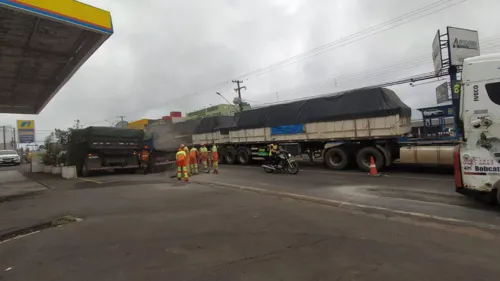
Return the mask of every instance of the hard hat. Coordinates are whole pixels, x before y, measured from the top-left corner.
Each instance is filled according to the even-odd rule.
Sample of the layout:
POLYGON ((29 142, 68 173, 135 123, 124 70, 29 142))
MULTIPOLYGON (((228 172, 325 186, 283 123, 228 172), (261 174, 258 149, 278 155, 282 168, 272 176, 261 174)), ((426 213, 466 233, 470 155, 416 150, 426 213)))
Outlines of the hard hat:
POLYGON ((184 148, 184 144, 182 144, 181 143, 180 148, 184 148))

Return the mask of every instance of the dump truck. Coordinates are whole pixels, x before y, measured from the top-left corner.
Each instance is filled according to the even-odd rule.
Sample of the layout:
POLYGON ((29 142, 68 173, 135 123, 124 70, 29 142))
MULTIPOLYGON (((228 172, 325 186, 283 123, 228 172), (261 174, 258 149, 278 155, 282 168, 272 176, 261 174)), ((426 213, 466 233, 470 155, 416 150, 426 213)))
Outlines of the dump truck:
POLYGON ((150 133, 155 135, 155 142, 163 144, 156 149, 175 151, 180 143, 198 146, 204 143, 214 143, 218 145, 222 163, 247 165, 254 161, 263 160, 267 154, 267 144, 278 143, 294 155, 307 155, 310 161, 321 160, 330 169, 341 170, 357 167, 363 171, 368 171, 371 156, 375 159, 376 166, 380 170, 396 162, 413 164, 434 165, 453 165, 453 141, 412 139, 407 136, 411 133, 411 110, 391 89, 375 87, 322 96, 305 100, 280 104, 242 111, 233 116, 221 116, 207 117, 200 120, 190 120, 190 124, 183 122, 148 128, 150 133), (161 131, 168 130, 168 134, 161 131))
POLYGON ((112 171, 128 173, 135 173, 140 167, 138 153, 143 148, 144 135, 144 131, 134 129, 107 127, 88 127, 84 129, 73 130, 69 136, 67 153, 68 165, 76 166, 78 174, 82 176, 88 176, 97 171, 112 171))

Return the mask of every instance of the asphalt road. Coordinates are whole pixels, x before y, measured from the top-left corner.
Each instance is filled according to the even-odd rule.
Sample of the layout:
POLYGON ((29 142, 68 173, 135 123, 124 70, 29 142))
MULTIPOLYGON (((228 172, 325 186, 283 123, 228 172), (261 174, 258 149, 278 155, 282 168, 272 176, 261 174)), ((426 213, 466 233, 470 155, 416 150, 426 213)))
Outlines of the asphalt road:
POLYGON ((38 233, 0 243, 0 280, 159 280, 163 279, 184 280, 402 280, 496 280, 500 272, 498 266, 500 243, 499 231, 485 227, 399 215, 387 216, 337 206, 237 190, 238 186, 250 186, 261 189, 282 191, 324 198, 336 198, 332 194, 342 193, 343 187, 373 185, 390 189, 412 190, 443 195, 446 202, 437 203, 424 200, 383 197, 389 200, 405 200, 403 205, 411 202, 455 207, 495 215, 496 210, 481 210, 481 207, 456 205, 450 197, 459 198, 450 187, 450 176, 429 175, 426 179, 399 174, 392 177, 371 178, 358 173, 333 173, 306 169, 296 176, 281 174, 267 174, 255 167, 223 166, 220 175, 197 175, 188 183, 178 182, 163 175, 111 175, 67 181, 49 176, 38 176, 38 180, 51 184, 54 188, 38 196, 0 204, 0 234, 66 215, 82 218, 81 222, 44 230, 38 233))
MULTIPOLYGON (((191 180, 204 183, 230 185, 234 187, 244 187, 311 197, 335 201, 344 208, 363 206, 368 206, 379 209, 436 217, 452 220, 466 221, 475 224, 488 225, 500 227, 500 207, 490 205, 486 203, 468 198, 455 192, 453 175, 439 171, 435 173, 416 173, 399 168, 383 172, 381 177, 370 177, 366 173, 355 171, 336 172, 316 166, 312 167, 308 166, 302 167, 299 175, 290 175, 286 173, 280 173, 266 174, 260 166, 221 165, 221 174, 201 174, 191 178, 191 180)), ((142 175, 105 175, 89 178, 83 180, 104 182, 111 181, 115 184, 139 179, 142 175)), ((153 180, 160 181, 166 177, 162 174, 154 174, 147 176, 142 176, 143 181, 153 180)))

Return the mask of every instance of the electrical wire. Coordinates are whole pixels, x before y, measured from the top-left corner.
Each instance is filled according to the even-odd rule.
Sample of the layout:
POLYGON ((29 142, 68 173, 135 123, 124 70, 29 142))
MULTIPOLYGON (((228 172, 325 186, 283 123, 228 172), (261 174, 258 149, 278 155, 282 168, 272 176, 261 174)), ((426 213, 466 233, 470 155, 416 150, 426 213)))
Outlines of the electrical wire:
POLYGON ((302 101, 314 98, 330 96, 333 96, 355 90, 370 89, 370 88, 387 87, 402 84, 430 79, 434 78, 438 78, 434 71, 420 74, 407 77, 394 81, 383 83, 361 87, 350 89, 345 90, 333 93, 324 94, 318 95, 299 98, 293 99, 284 100, 279 102, 273 102, 260 104, 251 106, 254 108, 258 108, 280 104, 298 101, 302 101))
POLYGON ((456 0, 440 0, 390 20, 340 39, 318 47, 311 50, 286 59, 263 68, 238 76, 236 79, 247 79, 273 70, 283 66, 296 63, 304 59, 319 55, 325 52, 333 50, 375 35, 388 30, 398 27, 402 25, 422 18, 427 16, 463 3, 468 0, 462 0, 453 4, 456 0), (444 4, 449 4, 436 10, 431 10, 444 4), (422 13, 425 13, 413 19, 407 19, 422 13), (390 26, 395 23, 397 25, 390 26))
MULTIPOLYGON (((301 60, 344 46, 380 33, 397 27, 407 23, 452 7, 467 1, 468 0, 461 0, 458 2, 452 3, 457 0, 440 0, 385 22, 353 34, 343 38, 298 55, 292 57, 264 68, 259 69, 237 77, 247 77, 247 81, 250 76, 255 76, 276 68, 280 67, 293 60, 297 59, 301 60), (431 11, 416 18, 407 20, 409 18, 422 13, 428 12, 430 9, 431 11), (444 5, 444 6, 436 10, 431 9, 444 5), (352 39, 361 35, 366 35, 360 38, 352 39), (387 26, 389 28, 378 30, 387 26), (396 23, 397 24, 391 27, 390 25, 396 23)), ((216 90, 227 85, 230 81, 225 81, 209 88, 176 98, 170 99, 167 101, 150 106, 150 108, 157 108, 165 104, 182 99, 201 95, 207 92, 216 90)), ((129 115, 142 111, 147 110, 147 108, 143 109, 140 109, 130 112, 129 115)), ((297 61, 291 62, 293 63, 299 62, 297 61)), ((96 121, 100 123, 102 121, 96 121)))
MULTIPOLYGON (((361 72, 324 80, 318 83, 282 90, 269 92, 267 95, 273 95, 277 93, 281 94, 286 92, 287 93, 299 91, 303 91, 332 86, 338 86, 338 84, 352 84, 350 83, 364 80, 367 78, 372 78, 385 75, 415 67, 432 64, 432 60, 430 59, 430 55, 420 55, 392 65, 388 65, 380 68, 370 70, 366 72, 361 72), (411 65, 410 62, 414 62, 411 65)), ((500 49, 499 43, 500 37, 490 37, 490 39, 484 41, 484 42, 481 46, 487 45, 480 50, 484 51, 492 49, 500 49)))

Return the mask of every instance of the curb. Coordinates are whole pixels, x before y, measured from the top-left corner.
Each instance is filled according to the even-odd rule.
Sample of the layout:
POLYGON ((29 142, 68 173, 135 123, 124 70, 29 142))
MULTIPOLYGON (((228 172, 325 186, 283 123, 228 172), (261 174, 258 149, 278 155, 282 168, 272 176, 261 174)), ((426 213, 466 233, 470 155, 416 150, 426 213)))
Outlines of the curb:
POLYGON ((469 221, 451 218, 437 216, 420 213, 410 212, 390 209, 388 208, 373 206, 351 203, 347 201, 341 201, 297 194, 293 193, 281 192, 258 188, 251 187, 212 181, 196 181, 195 183, 213 185, 219 187, 235 189, 244 191, 257 193, 263 195, 269 195, 271 196, 288 198, 303 201, 335 207, 341 209, 348 209, 357 211, 361 211, 367 214, 376 214, 383 215, 387 218, 395 214, 404 217, 442 223, 443 222, 453 225, 478 227, 484 229, 496 231, 500 231, 500 227, 491 224, 477 223, 469 221))
POLYGON ((53 187, 48 185, 44 183, 39 180, 35 179, 29 172, 22 171, 22 169, 18 169, 19 172, 24 176, 30 180, 31 180, 45 187, 50 190, 51 190, 55 189, 53 187))

